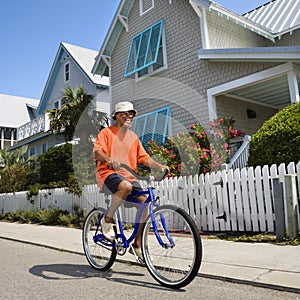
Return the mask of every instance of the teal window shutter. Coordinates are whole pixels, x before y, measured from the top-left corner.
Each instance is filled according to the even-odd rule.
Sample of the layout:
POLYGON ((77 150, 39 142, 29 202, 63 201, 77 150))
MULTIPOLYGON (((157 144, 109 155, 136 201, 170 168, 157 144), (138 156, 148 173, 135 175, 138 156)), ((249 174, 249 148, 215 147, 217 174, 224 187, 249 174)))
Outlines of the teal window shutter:
POLYGON ((156 64, 162 56, 160 49, 162 49, 162 40, 163 20, 161 20, 137 35, 132 38, 132 40, 128 56, 124 77, 127 77, 137 72, 147 68, 152 65, 156 64))
POLYGON ((133 128, 134 132, 138 135, 144 147, 147 148, 147 145, 150 140, 154 140, 160 145, 164 143, 168 132, 168 127, 170 107, 166 107, 140 116, 137 116, 134 120, 133 128))

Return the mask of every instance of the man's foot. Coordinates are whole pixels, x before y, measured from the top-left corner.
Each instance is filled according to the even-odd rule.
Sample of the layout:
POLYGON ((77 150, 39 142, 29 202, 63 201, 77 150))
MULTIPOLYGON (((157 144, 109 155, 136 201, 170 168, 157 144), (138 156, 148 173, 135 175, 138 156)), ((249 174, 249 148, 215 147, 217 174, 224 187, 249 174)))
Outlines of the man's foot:
POLYGON ((142 252, 142 250, 141 249, 136 247, 133 245, 131 245, 129 249, 129 253, 134 255, 137 261, 137 262, 142 263, 144 263, 142 252))
POLYGON ((107 223, 105 222, 105 218, 104 216, 101 220, 101 224, 102 232, 105 238, 110 241, 114 241, 115 238, 114 223, 107 223))

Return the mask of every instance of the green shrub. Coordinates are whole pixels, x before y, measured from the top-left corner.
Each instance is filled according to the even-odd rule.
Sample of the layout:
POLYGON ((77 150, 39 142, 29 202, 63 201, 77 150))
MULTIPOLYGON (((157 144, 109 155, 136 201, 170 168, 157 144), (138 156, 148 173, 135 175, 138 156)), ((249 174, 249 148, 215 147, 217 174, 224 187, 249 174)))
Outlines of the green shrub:
POLYGON ((7 220, 13 222, 18 222, 20 219, 20 212, 18 209, 17 211, 5 214, 7 220))
POLYGON ((36 223, 46 225, 58 225, 70 227, 78 227, 82 228, 85 219, 88 213, 86 210, 74 207, 75 213, 73 214, 65 210, 56 209, 52 209, 48 210, 42 209, 38 211, 27 210, 23 211, 19 210, 3 214, 0 214, 0 220, 6 220, 11 222, 30 223, 36 223))
POLYGON ((276 164, 278 165, 281 163, 299 162, 300 160, 300 103, 293 104, 285 108, 266 121, 260 129, 252 137, 249 146, 249 158, 248 162, 249 166, 259 166, 276 164))
POLYGON ((65 214, 61 213, 58 218, 58 223, 63 226, 70 226, 73 222, 74 218, 72 214, 71 213, 65 214))
POLYGON ((34 223, 38 221, 38 220, 34 211, 30 210, 28 210, 20 212, 20 217, 19 221, 22 223, 34 223))

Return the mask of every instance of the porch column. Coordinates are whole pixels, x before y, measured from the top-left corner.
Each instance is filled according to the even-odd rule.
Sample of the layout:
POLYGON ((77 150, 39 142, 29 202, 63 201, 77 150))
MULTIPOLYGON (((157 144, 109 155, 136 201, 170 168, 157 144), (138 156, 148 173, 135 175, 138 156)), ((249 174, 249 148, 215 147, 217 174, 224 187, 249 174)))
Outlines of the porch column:
POLYGON ((15 142, 14 137, 15 129, 11 129, 11 141, 10 145, 13 146, 14 144, 14 140, 15 142))
POLYGON ((3 149, 4 149, 4 128, 0 128, 1 132, 1 147, 0 148, 3 149))
POLYGON ((209 117, 209 121, 214 121, 212 120, 217 119, 217 115, 216 102, 216 97, 214 96, 209 92, 208 93, 208 109, 209 117))
POLYGON ((291 103, 299 103, 300 101, 299 93, 299 89, 298 84, 297 77, 296 73, 292 70, 287 73, 288 77, 289 88, 290 94, 291 103))

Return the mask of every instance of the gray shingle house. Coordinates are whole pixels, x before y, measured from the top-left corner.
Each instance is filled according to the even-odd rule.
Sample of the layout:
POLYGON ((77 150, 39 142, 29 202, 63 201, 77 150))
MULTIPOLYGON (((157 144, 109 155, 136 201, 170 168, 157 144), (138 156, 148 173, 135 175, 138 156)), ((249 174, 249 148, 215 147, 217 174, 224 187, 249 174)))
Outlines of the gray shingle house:
POLYGON ((64 135, 53 134, 49 130, 50 121, 45 111, 56 108, 60 108, 64 100, 61 94, 68 85, 74 89, 80 85, 82 85, 85 92, 94 96, 93 105, 95 110, 110 114, 110 101, 108 85, 109 81, 107 77, 99 75, 93 75, 91 72, 96 57, 98 53, 97 51, 81 47, 66 43, 61 43, 58 50, 40 100, 35 112, 34 118, 29 121, 19 125, 17 132, 17 143, 11 149, 17 148, 23 145, 28 145, 29 155, 39 155, 46 152, 48 148, 64 142, 64 135))
POLYGON ((206 126, 210 120, 225 116, 234 116, 237 127, 249 135, 255 133, 267 119, 286 106, 299 101, 300 55, 300 0, 273 0, 243 15, 238 15, 210 0, 121 0, 92 70, 94 74, 109 76, 111 85, 112 108, 117 101, 132 101, 139 113, 135 122, 135 129, 144 143, 153 138, 163 141, 166 135, 172 135, 191 125, 195 121, 200 122, 202 126, 206 126))

